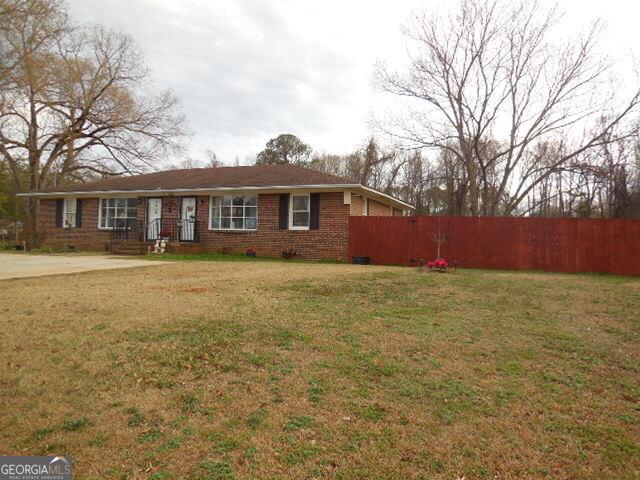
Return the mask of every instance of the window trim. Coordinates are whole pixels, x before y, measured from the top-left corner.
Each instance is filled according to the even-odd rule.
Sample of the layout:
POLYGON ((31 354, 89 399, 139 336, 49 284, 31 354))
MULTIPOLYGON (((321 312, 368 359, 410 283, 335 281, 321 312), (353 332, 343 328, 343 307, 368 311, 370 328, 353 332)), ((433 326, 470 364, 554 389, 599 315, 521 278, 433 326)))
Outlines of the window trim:
MULTIPOLYGON (((299 230, 304 231, 310 229, 311 206, 311 202, 310 193, 290 193, 289 206, 289 230, 299 230), (293 212, 294 197, 307 197, 307 205, 308 207, 306 211, 308 214, 307 226, 294 226, 293 221, 293 212)), ((304 212, 304 210, 296 210, 296 212, 304 212)))
MULTIPOLYGON (((109 231, 114 229, 114 227, 102 227, 102 203, 104 200, 115 199, 126 199, 124 200, 134 199, 136 202, 136 221, 139 207, 139 203, 140 201, 139 197, 98 197, 98 219, 97 230, 104 230, 109 231)), ((132 217, 125 217, 128 218, 134 218, 132 217)), ((145 216, 146 214, 146 208, 145 210, 145 216)))
MULTIPOLYGON (((218 232, 257 232, 259 225, 259 194, 251 195, 224 194, 222 195, 210 195, 209 198, 208 225, 208 230, 218 232), (229 197, 240 196, 244 199, 251 197, 256 197, 256 207, 248 206, 251 208, 256 208, 256 228, 244 228, 245 220, 247 217, 245 215, 245 209, 247 206, 243 199, 243 228, 225 228, 221 227, 215 228, 212 227, 213 213, 213 198, 220 197, 218 198, 223 198, 228 195, 229 197)), ((230 208, 233 208, 233 201, 230 208)), ((222 208, 222 204, 221 206, 215 208, 222 208)), ((231 216, 231 218, 240 218, 231 216)), ((221 215, 219 219, 222 219, 221 215)))
POLYGON ((63 200, 62 224, 63 229, 72 229, 77 228, 76 222, 77 218, 77 214, 78 202, 76 197, 64 197, 63 200), (67 210, 67 201, 74 201, 75 205, 75 209, 73 212, 73 222, 71 225, 67 223, 67 216, 69 212, 67 210))

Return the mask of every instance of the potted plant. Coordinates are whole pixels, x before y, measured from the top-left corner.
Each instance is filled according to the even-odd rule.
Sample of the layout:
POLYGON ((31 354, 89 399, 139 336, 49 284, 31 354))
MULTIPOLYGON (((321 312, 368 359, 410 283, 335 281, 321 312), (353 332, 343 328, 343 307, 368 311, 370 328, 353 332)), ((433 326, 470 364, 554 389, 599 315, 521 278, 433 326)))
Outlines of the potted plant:
POLYGON ((245 253, 247 257, 256 257, 256 251, 253 247, 249 247, 246 251, 245 253))

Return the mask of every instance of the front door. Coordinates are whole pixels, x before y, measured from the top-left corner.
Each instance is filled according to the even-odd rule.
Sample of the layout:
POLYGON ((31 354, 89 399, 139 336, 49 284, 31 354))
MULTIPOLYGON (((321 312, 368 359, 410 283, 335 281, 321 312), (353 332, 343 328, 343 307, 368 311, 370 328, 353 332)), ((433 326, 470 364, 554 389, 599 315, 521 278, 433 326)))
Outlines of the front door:
POLYGON ((147 240, 155 240, 160 237, 162 213, 162 198, 149 198, 147 204, 147 240))
POLYGON ((180 222, 180 241, 186 241, 191 242, 195 240, 196 198, 192 197, 181 197, 180 222))

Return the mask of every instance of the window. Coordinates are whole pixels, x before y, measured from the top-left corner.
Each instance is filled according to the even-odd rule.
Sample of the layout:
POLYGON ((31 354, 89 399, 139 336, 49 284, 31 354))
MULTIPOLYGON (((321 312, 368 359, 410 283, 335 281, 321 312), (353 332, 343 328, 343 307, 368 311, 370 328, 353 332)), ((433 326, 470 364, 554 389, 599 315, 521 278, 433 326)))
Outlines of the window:
POLYGON ((290 224, 292 229, 309 229, 310 209, 310 197, 307 193, 306 195, 291 195, 291 213, 290 224))
POLYGON ((210 229, 235 230, 257 230, 257 217, 258 213, 257 196, 228 196, 212 196, 210 204, 210 229))
POLYGON ((76 219, 77 203, 77 199, 73 198, 64 199, 63 214, 63 228, 72 228, 76 227, 76 219))
POLYGON ((107 198, 100 200, 100 212, 99 227, 109 229, 126 227, 137 220, 137 208, 138 202, 137 198, 107 198))

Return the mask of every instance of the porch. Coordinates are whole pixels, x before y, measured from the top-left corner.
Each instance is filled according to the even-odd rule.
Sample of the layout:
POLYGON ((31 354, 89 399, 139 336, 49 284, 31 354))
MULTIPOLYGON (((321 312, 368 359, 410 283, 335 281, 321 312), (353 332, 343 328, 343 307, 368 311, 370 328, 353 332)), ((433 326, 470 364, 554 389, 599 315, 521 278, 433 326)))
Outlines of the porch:
POLYGON ((121 221, 116 221, 113 228, 110 232, 109 249, 111 253, 118 254, 141 255, 146 253, 149 247, 153 245, 158 240, 163 240, 174 248, 189 251, 200 251, 196 246, 200 241, 199 222, 195 219, 156 218, 146 222, 135 219, 125 219, 121 221))

